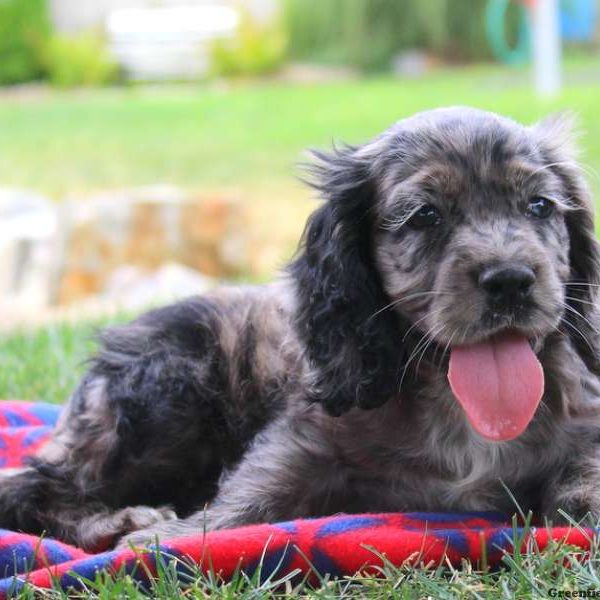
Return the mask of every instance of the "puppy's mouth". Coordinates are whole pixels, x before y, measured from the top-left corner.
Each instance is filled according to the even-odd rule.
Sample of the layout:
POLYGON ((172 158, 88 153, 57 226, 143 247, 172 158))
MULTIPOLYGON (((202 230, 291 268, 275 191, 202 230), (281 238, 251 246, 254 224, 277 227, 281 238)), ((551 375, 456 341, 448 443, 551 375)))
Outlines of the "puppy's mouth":
POLYGON ((450 354, 448 377, 452 392, 465 412, 472 426, 481 436, 494 441, 507 441, 517 437, 523 433, 532 419, 541 399, 544 389, 544 374, 540 363, 535 354, 527 337, 523 334, 513 330, 506 330, 479 342, 453 347, 450 354))

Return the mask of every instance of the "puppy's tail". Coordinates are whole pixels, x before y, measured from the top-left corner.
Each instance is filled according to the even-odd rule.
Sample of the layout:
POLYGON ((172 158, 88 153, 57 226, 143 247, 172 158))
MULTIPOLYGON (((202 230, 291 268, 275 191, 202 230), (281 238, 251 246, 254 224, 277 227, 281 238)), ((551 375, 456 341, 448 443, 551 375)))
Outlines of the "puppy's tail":
POLYGON ((29 533, 41 533, 42 526, 40 521, 40 517, 47 497, 51 490, 50 482, 32 466, 23 468, 0 471, 0 527, 7 529, 23 531, 29 533))
POLYGON ((72 537, 74 528, 78 520, 96 510, 100 510, 101 506, 93 502, 82 502, 70 477, 57 466, 35 460, 28 467, 0 472, 0 527, 7 529, 38 535, 45 533, 53 537, 68 539, 72 537))

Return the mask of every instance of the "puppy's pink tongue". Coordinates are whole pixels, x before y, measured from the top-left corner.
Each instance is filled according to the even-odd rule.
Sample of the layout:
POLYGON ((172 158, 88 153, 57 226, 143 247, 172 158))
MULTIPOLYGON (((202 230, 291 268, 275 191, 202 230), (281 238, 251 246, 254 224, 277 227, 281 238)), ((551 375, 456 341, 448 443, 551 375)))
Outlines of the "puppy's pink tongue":
POLYGON ((544 389, 544 376, 542 368, 526 338, 514 333, 504 333, 483 342, 453 348, 450 357, 448 377, 452 391, 460 403, 473 427, 481 436, 498 441, 514 439, 524 431, 531 420, 541 399, 544 389))

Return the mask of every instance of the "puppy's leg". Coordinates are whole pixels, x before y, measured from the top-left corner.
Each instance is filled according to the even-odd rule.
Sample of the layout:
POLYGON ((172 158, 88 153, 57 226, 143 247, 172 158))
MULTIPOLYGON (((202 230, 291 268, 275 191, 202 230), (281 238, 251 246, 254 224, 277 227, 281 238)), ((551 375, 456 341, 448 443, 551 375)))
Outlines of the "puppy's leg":
POLYGON ((71 542, 88 551, 104 550, 125 534, 143 528, 155 526, 162 521, 176 518, 175 512, 167 508, 156 509, 144 506, 126 508, 115 511, 96 499, 84 497, 71 481, 55 472, 50 476, 44 469, 26 468, 17 473, 4 476, 0 482, 0 512, 4 517, 3 526, 10 529, 37 532, 45 530, 52 536, 71 542))
POLYGON ((263 395, 260 386, 248 385, 255 380, 253 368, 257 343, 254 327, 245 327, 246 336, 236 337, 248 318, 247 298, 241 294, 238 311, 208 298, 197 298, 147 313, 132 324, 105 331, 102 347, 59 422, 53 439, 31 463, 31 468, 0 483, 0 526, 54 536, 75 544, 95 545, 94 531, 99 543, 111 536, 117 537, 165 516, 163 512, 118 513, 120 509, 142 505, 157 507, 172 505, 180 516, 192 514, 214 497, 222 469, 234 467, 255 434, 272 416, 278 405, 274 394, 263 395), (85 528, 80 524, 96 518, 94 527, 85 528))
POLYGON ((576 521, 584 520, 586 525, 597 525, 600 520, 600 449, 596 448, 591 452, 585 450, 586 454, 578 452, 576 456, 550 481, 545 492, 542 508, 544 514, 555 522, 567 522, 569 517, 576 521))
POLYGON ((64 410, 51 440, 36 457, 29 461, 30 466, 4 474, 0 480, 0 527, 32 533, 47 532, 51 535, 74 543, 78 543, 76 523, 80 520, 107 510, 107 506, 95 493, 92 474, 100 471, 110 451, 109 434, 111 426, 106 417, 106 408, 103 404, 104 389, 99 380, 90 377, 77 390, 64 410), (83 431, 95 432, 87 439, 88 449, 82 438, 83 431), (87 404, 87 411, 81 408, 87 404))
POLYGON ((165 521, 176 519, 176 513, 168 508, 153 508, 145 506, 123 508, 114 512, 106 511, 96 513, 88 517, 74 521, 73 526, 77 532, 78 546, 91 551, 106 549, 114 545, 115 541, 127 533, 141 529, 156 526, 165 521))
MULTIPOLYGON (((31 463, 29 468, 0 480, 0 526, 32 533, 46 532, 67 542, 93 547, 109 536, 118 536, 151 523, 147 518, 115 512, 122 508, 146 504, 156 507, 171 504, 184 514, 195 511, 214 495, 218 478, 224 463, 235 460, 242 450, 242 443, 231 434, 224 405, 228 397, 225 378, 220 371, 228 364, 221 356, 215 319, 209 319, 200 300, 198 305, 184 305, 149 314, 142 321, 105 333, 103 348, 63 413, 52 440, 31 463), (86 528, 80 524, 94 518, 95 527, 86 528)), ((164 514, 152 513, 154 521, 164 514)))
MULTIPOLYGON (((98 395, 104 387, 97 379, 81 386, 61 418, 53 438, 32 462, 31 466, 2 473, 0 477, 0 522, 2 527, 34 533, 48 532, 52 536, 74 543, 88 550, 102 549, 126 533, 175 517, 175 513, 167 509, 154 509, 142 506, 116 510, 110 499, 109 479, 104 480, 102 474, 110 460, 113 447, 114 426, 107 417, 108 404, 98 395), (84 397, 87 403, 85 418, 75 410, 84 397)), ((113 489, 115 496, 120 492, 116 485, 113 489)))
POLYGON ((119 546, 141 545, 155 541, 157 537, 162 540, 175 537, 201 533, 206 530, 223 529, 258 523, 283 521, 295 518, 330 514, 351 505, 346 500, 354 494, 348 479, 348 471, 337 461, 332 447, 323 436, 319 428, 306 423, 302 426, 283 420, 274 424, 258 435, 252 446, 239 465, 222 483, 218 495, 205 511, 200 511, 185 519, 164 522, 157 526, 128 535, 120 541, 119 546))

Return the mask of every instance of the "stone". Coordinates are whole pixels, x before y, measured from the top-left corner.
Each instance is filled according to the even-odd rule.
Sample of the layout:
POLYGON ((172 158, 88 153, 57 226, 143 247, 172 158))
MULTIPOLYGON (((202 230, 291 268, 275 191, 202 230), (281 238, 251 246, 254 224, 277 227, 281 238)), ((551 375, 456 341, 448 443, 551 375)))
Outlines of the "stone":
POLYGON ((54 268, 54 249, 57 243, 58 225, 56 210, 51 201, 31 191, 6 188, 1 188, 0 193, 0 296, 3 304, 34 308, 46 305, 49 300, 50 284, 54 268))
POLYGON ((410 78, 419 78, 431 71, 434 66, 434 61, 429 55, 422 51, 417 49, 406 50, 396 55, 392 60, 392 71, 396 76, 410 78))
POLYGON ((56 304, 64 304, 102 293, 115 270, 125 264, 150 272, 159 268, 168 262, 174 262, 207 276, 218 278, 231 278, 247 271, 245 232, 247 225, 241 205, 234 199, 223 196, 187 196, 175 188, 160 186, 125 191, 67 203, 61 206, 61 255, 53 299, 56 304))
POLYGON ((112 273, 107 281, 100 300, 108 304, 117 306, 122 310, 139 310, 154 305, 163 305, 184 298, 204 293, 215 285, 215 280, 194 270, 177 263, 166 263, 155 270, 149 271, 130 265, 121 266, 112 273))

